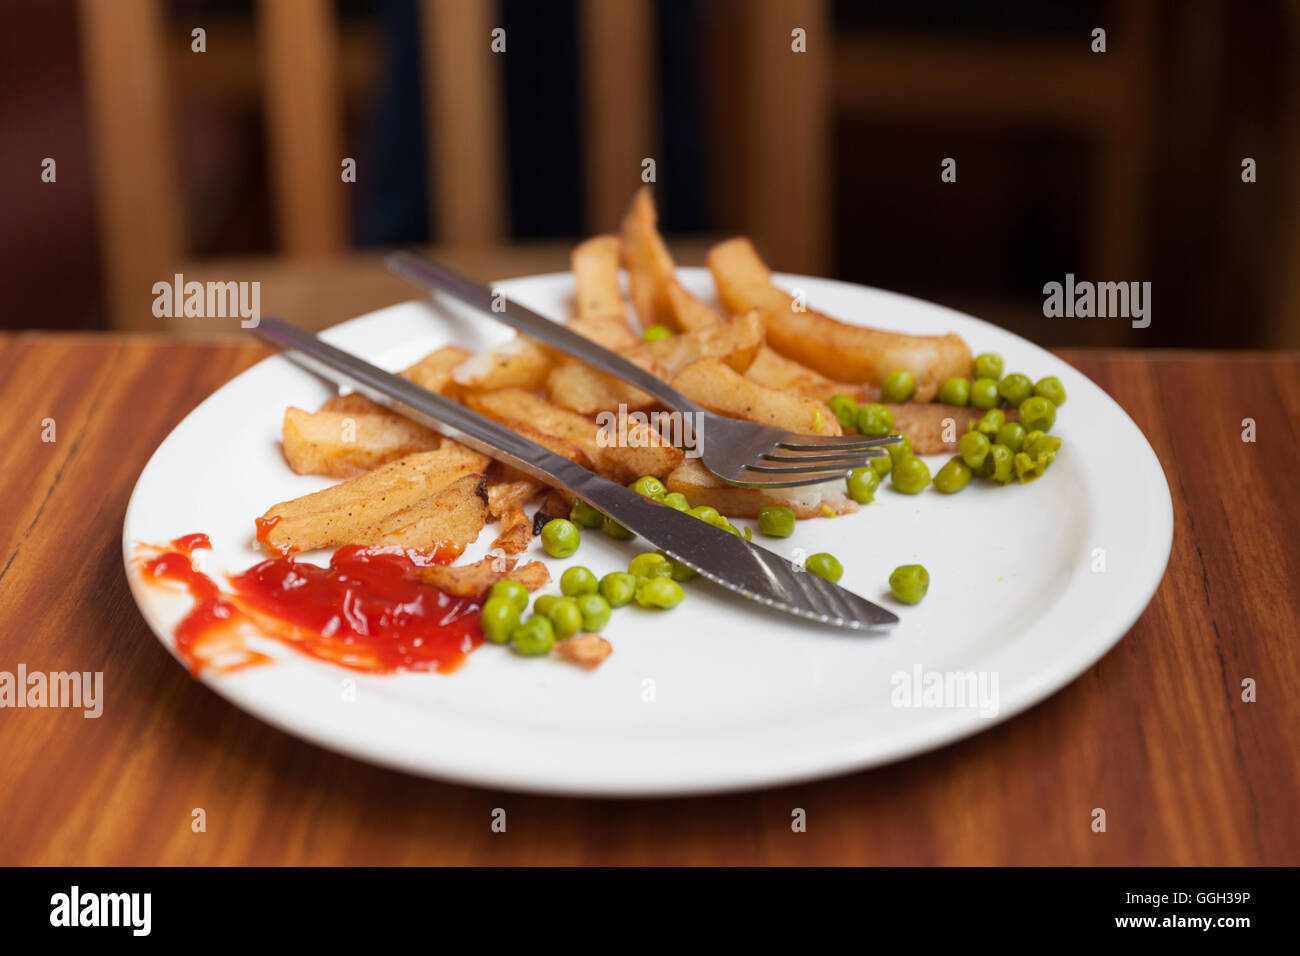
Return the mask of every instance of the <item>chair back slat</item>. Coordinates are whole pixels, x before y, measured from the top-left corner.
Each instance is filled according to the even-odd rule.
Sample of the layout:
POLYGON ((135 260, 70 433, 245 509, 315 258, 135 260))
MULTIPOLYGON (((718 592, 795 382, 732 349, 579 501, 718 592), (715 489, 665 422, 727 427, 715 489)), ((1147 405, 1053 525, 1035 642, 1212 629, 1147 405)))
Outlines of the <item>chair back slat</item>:
POLYGON ((337 26, 331 0, 261 0, 258 8, 265 120, 270 157, 276 233, 280 248, 290 256, 330 255, 340 252, 345 244, 341 117, 337 64, 337 26))
POLYGON ((652 0, 579 0, 579 48, 581 59, 581 102, 584 145, 586 230, 589 234, 616 231, 630 197, 641 184, 642 163, 646 158, 657 159, 657 74, 653 54, 655 42, 654 7, 652 0))
POLYGON ((496 3, 485 0, 421 0, 421 24, 430 179, 429 189, 433 240, 448 244, 481 245, 499 241, 506 234, 506 162, 504 152, 502 59, 508 52, 509 36, 505 55, 491 52, 492 31, 500 25, 496 3))
POLYGON ((108 315, 112 327, 135 330, 161 327, 161 321, 152 316, 153 283, 170 280, 171 271, 183 252, 182 218, 166 96, 162 9, 159 0, 119 0, 113 3, 83 0, 79 10, 85 81, 96 172, 96 200, 108 315))

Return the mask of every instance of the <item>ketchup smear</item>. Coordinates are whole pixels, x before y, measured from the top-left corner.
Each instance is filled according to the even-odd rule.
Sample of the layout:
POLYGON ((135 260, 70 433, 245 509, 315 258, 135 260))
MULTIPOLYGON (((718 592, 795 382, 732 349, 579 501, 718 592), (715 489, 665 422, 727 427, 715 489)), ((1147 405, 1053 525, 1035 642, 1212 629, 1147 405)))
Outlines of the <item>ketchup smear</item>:
POLYGON ((311 656, 364 673, 385 674, 401 671, 452 671, 482 642, 477 600, 452 596, 417 578, 419 567, 450 562, 456 555, 438 552, 431 555, 397 548, 368 548, 352 545, 338 549, 327 568, 283 556, 273 557, 229 578, 232 591, 223 591, 213 579, 193 567, 192 551, 212 548, 207 535, 193 534, 179 538, 142 565, 146 579, 176 581, 186 585, 196 604, 176 628, 176 649, 195 675, 206 667, 226 672, 272 660, 246 645, 244 635, 252 628, 311 656))

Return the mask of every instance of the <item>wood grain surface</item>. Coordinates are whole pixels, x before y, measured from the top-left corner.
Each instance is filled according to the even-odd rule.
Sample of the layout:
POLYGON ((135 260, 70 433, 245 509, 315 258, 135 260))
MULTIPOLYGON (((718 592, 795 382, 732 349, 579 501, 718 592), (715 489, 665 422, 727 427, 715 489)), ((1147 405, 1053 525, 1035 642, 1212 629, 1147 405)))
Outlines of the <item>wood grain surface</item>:
POLYGON ((609 801, 534 797, 439 783, 371 767, 298 741, 242 713, 190 678, 153 637, 128 594, 120 543, 124 509, 136 478, 160 440, 209 392, 266 354, 260 346, 151 337, 30 334, 0 338, 0 670, 103 670, 105 713, 96 721, 69 710, 0 709, 0 864, 330 864, 339 863, 544 864, 1297 864, 1300 857, 1295 801, 1300 785, 1300 524, 1291 483, 1300 473, 1300 355, 1064 352, 1063 356, 1114 396, 1148 436, 1169 477, 1176 535, 1167 575, 1150 607, 1120 644, 1072 685, 1031 710, 970 739, 885 768, 794 787, 713 798, 609 801), (509 832, 495 835, 489 825, 496 806, 509 812, 509 832), (791 832, 792 809, 807 813, 807 833, 791 832), (206 833, 191 832, 192 809, 206 811, 206 833), (1256 420, 1257 442, 1242 442, 1244 418, 1256 420), (1091 813, 1106 809, 1107 831, 1092 832, 1091 813), (40 440, 45 418, 56 420, 56 442, 40 440), (1257 682, 1257 702, 1241 700, 1246 677, 1257 682))

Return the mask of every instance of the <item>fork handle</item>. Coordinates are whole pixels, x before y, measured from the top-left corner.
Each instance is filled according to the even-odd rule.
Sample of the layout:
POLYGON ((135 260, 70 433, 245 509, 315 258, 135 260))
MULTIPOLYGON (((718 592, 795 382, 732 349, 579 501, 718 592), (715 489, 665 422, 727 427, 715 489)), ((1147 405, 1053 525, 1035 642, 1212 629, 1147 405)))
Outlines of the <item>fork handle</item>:
POLYGON ((399 251, 388 255, 387 264, 392 271, 432 291, 439 291, 468 304, 524 334, 583 361, 593 367, 625 381, 650 394, 672 410, 683 413, 701 413, 703 408, 659 378, 620 355, 605 348, 572 330, 496 293, 491 289, 411 252, 399 251))

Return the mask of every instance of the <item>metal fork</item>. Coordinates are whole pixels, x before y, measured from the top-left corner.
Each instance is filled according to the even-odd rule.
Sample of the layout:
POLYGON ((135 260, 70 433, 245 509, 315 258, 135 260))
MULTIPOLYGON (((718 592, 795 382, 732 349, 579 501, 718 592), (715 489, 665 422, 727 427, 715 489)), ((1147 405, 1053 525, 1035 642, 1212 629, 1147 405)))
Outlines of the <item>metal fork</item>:
POLYGON ((886 627, 899 623, 895 614, 759 546, 606 479, 459 404, 327 344, 308 331, 270 317, 263 317, 253 334, 282 350, 287 358, 325 378, 355 390, 550 485, 559 485, 608 515, 648 543, 711 580, 752 601, 808 619, 855 630, 886 627))
POLYGON ((808 436, 712 413, 633 362, 491 290, 413 253, 401 251, 390 254, 387 260, 390 270, 428 289, 443 292, 474 307, 522 333, 581 360, 595 368, 626 381, 649 394, 682 417, 682 432, 699 447, 703 464, 718 477, 734 485, 758 488, 789 488, 840 479, 886 453, 883 447, 903 440, 899 435, 871 438, 852 436, 808 436))

